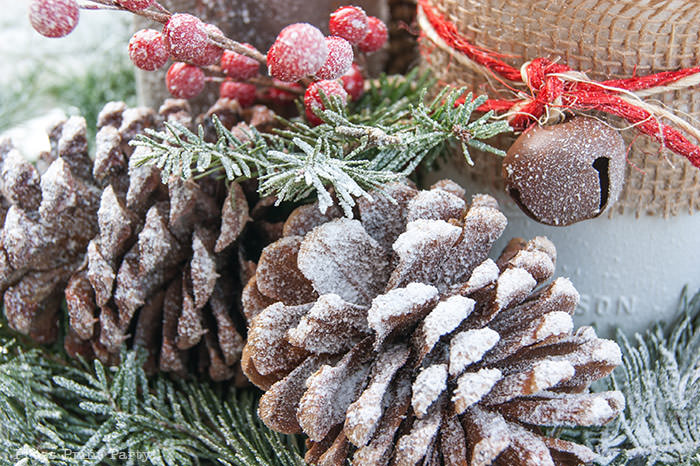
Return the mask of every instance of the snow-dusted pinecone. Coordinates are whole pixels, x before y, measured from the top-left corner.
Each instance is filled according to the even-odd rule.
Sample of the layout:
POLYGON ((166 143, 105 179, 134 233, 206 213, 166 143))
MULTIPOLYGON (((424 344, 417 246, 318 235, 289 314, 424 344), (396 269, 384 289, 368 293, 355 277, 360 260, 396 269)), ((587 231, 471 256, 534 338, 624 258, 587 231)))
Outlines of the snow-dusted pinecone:
POLYGON ((0 292, 4 292, 4 311, 9 324, 15 329, 41 342, 49 342, 56 338, 58 331, 57 321, 66 281, 82 261, 86 244, 97 231, 96 216, 100 192, 91 175, 92 162, 89 157, 84 120, 73 117, 62 125, 51 130, 52 142, 51 152, 43 158, 53 161, 43 175, 5 140, 0 155, 1 190, 4 204, 8 204, 0 239, 0 292))
POLYGON ((545 436, 538 426, 602 425, 614 418, 625 404, 620 392, 588 393, 590 383, 610 373, 622 360, 616 343, 598 338, 590 326, 574 330, 571 316, 580 297, 568 279, 559 278, 548 284, 544 283, 553 275, 556 251, 550 241, 539 236, 531 241, 513 240, 496 262, 486 257, 507 222, 491 196, 477 195, 468 209, 461 187, 444 180, 425 192, 396 184, 386 189, 395 202, 380 194, 359 201, 356 220, 342 218, 334 211, 321 216, 315 206, 304 206, 293 212, 284 225, 284 237, 264 249, 256 273, 244 290, 243 303, 250 325, 241 365, 251 381, 266 391, 260 402, 259 415, 269 427, 284 433, 305 433, 311 441, 306 459, 310 464, 341 465, 350 453, 353 465, 461 465, 528 465, 573 464, 590 461, 594 455, 584 446, 545 436))
MULTIPOLYGON (((88 155, 85 120, 74 116, 50 130, 51 153, 42 155, 42 162, 50 165, 42 175, 7 144, 2 145, 2 194, 10 204, 0 239, 1 280, 6 314, 11 327, 40 341, 50 341, 56 337, 60 305, 65 294, 69 324, 64 344, 68 351, 112 362, 118 358, 121 344, 138 345, 149 350, 148 368, 185 373, 190 360, 218 380, 234 377, 243 345, 239 290, 252 273, 235 243, 249 219, 248 201, 242 187, 234 183, 227 194, 224 182, 208 178, 195 182, 174 177, 164 185, 157 167, 136 165, 129 142, 146 127, 159 127, 163 121, 175 121, 191 127, 192 121, 186 101, 166 100, 158 114, 147 108, 128 108, 124 103, 109 103, 99 116, 94 163, 88 155)), ((213 109, 231 125, 242 119, 235 101, 219 101, 213 109)), ((207 114, 199 119, 206 125, 207 114)))

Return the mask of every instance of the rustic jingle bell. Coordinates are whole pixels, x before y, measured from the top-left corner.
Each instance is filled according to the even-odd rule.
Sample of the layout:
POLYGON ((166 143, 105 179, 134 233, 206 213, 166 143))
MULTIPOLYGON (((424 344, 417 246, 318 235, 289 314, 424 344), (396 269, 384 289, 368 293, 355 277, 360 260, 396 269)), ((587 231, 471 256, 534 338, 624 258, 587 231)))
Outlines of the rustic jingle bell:
POLYGON ((598 216, 618 199, 623 186, 626 161, 625 144, 618 131, 593 118, 578 116, 564 123, 547 126, 535 126, 523 133, 510 148, 503 162, 503 175, 506 181, 506 190, 524 212, 541 223, 558 226, 568 225, 598 216))

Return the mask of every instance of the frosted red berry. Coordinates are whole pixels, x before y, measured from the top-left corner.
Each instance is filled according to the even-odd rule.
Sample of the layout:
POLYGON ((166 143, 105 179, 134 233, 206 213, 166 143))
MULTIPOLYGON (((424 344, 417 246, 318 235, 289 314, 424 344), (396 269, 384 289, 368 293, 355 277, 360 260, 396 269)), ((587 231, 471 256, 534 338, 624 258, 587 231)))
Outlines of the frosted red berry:
POLYGON ((365 12, 360 8, 352 6, 343 6, 331 13, 329 23, 330 34, 344 38, 352 44, 357 44, 366 36, 368 29, 368 18, 365 12))
MULTIPOLYGON (((264 92, 264 97, 272 101, 277 104, 283 105, 287 103, 291 102, 295 100, 298 94, 274 87, 270 87, 264 92)), ((273 78, 273 83, 278 85, 282 84, 289 87, 296 89, 301 92, 303 91, 303 87, 296 83, 292 83, 284 82, 273 78)))
MULTIPOLYGON (((200 66, 207 66, 217 64, 222 56, 223 52, 223 49, 215 44, 208 38, 206 44, 200 51, 199 55, 192 59, 190 63, 200 66)), ((204 24, 204 31, 210 34, 217 34, 223 36, 223 32, 217 27, 211 24, 204 24)))
POLYGON ((233 99, 237 100, 241 107, 247 107, 253 104, 256 99, 256 86, 251 84, 243 83, 232 81, 224 81, 220 87, 220 97, 223 98, 233 99))
POLYGON ((286 27, 280 32, 267 55, 267 62, 269 74, 274 78, 287 82, 294 82, 306 76, 315 74, 325 62, 328 54, 325 38, 319 29, 307 23, 296 23, 286 27))
POLYGON ((79 17, 79 7, 75 0, 32 0, 29 9, 29 17, 31 25, 36 31, 45 36, 54 38, 66 36, 76 27, 79 17))
POLYGON ((326 38, 326 43, 328 50, 328 56, 323 66, 316 72, 315 77, 321 80, 328 80, 337 79, 350 69, 354 57, 351 44, 346 40, 340 37, 332 36, 326 38))
POLYGON ((174 14, 166 24, 163 29, 163 34, 171 55, 174 60, 192 63, 200 56, 209 42, 204 23, 199 19, 194 16, 187 14, 174 14))
MULTIPOLYGON (((232 51, 226 50, 221 58, 221 69, 226 75, 234 79, 241 80, 246 80, 256 76, 259 72, 259 63, 254 59, 249 57, 232 51)), ((252 45, 243 43, 243 46, 252 50, 255 50, 252 45)))
POLYGON ((323 122, 315 113, 326 109, 319 91, 322 90, 328 100, 330 100, 335 97, 340 97, 345 103, 349 95, 338 81, 324 80, 312 84, 306 91, 304 98, 305 113, 308 120, 312 125, 317 125, 323 122))
POLYGON ((151 29, 142 29, 134 34, 129 42, 128 48, 129 56, 134 65, 141 69, 148 71, 154 71, 164 66, 169 58, 169 52, 164 40, 163 35, 158 31, 151 29))
POLYGON ((358 47, 362 52, 369 53, 379 50, 386 42, 388 38, 388 31, 386 25, 378 18, 370 16, 368 19, 368 31, 366 36, 358 43, 358 47))
POLYGON ((117 3, 124 8, 134 11, 138 11, 146 9, 154 3, 154 0, 118 0, 117 3))
POLYGON ((177 62, 170 67, 166 75, 166 85, 170 93, 177 98, 188 99, 197 96, 203 90, 205 82, 205 77, 204 73, 199 67, 185 63, 177 62))
POLYGON ((359 67, 354 63, 349 70, 340 78, 342 83, 343 87, 350 96, 353 101, 354 101, 360 98, 364 92, 364 78, 359 67))

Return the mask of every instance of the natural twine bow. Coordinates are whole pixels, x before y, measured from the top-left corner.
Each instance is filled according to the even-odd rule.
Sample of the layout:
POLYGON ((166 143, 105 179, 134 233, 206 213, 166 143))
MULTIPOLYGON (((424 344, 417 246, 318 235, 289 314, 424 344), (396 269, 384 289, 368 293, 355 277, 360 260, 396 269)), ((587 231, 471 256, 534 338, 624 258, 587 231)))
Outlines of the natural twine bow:
POLYGON ((666 119, 700 141, 700 131, 688 122, 662 107, 646 102, 643 98, 651 95, 700 85, 700 67, 658 73, 647 76, 597 82, 590 79, 583 73, 545 58, 538 58, 526 63, 518 69, 502 61, 499 54, 474 45, 457 31, 457 27, 433 8, 427 0, 418 0, 418 20, 424 34, 439 47, 446 50, 462 63, 485 74, 495 76, 527 87, 527 91, 521 91, 517 100, 488 99, 478 110, 504 114, 514 131, 523 131, 533 124, 548 122, 568 111, 577 112, 598 111, 623 118, 641 132, 654 138, 665 147, 685 157, 696 167, 700 168, 700 148, 685 137, 682 132, 661 122, 666 119))

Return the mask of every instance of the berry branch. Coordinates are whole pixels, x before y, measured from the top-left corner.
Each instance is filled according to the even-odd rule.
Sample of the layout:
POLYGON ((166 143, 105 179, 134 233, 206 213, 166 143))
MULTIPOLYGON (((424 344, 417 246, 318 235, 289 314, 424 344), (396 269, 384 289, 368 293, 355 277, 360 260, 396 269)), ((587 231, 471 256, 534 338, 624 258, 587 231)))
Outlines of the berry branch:
POLYGON ((80 9, 92 10, 96 9, 107 10, 126 11, 159 23, 165 24, 171 15, 166 8, 154 1, 132 0, 115 1, 97 0, 83 0, 78 3, 80 9), (151 6, 158 11, 146 9, 151 6))
POLYGON ((365 54, 377 51, 386 43, 388 36, 386 25, 378 18, 368 17, 361 8, 349 6, 341 7, 330 15, 329 26, 332 35, 326 38, 318 28, 306 23, 298 23, 286 26, 279 35, 266 55, 249 44, 238 42, 226 36, 214 25, 205 23, 193 15, 178 13, 172 14, 155 0, 32 0, 29 19, 36 30, 47 37, 61 37, 70 33, 77 25, 80 9, 126 11, 164 25, 162 30, 146 29, 136 32, 129 43, 129 57, 138 68, 148 71, 160 69, 171 59, 175 60, 166 73, 166 86, 172 95, 179 98, 190 99, 200 94, 208 82, 220 83, 220 96, 238 100, 242 107, 252 105, 258 97, 258 89, 265 89, 260 95, 283 103, 291 100, 286 92, 294 95, 306 92, 304 100, 307 116, 312 124, 321 124, 315 112, 324 109, 323 103, 318 97, 319 88, 329 95, 341 97, 345 101, 359 98, 363 90, 362 66, 353 65, 355 58, 364 65, 365 54), (266 66, 270 77, 260 74, 260 65, 266 66))
POLYGON ((257 76, 252 78, 248 79, 248 82, 260 86, 265 86, 276 89, 293 94, 301 95, 304 93, 303 88, 297 85, 289 84, 263 76, 257 76))
POLYGON ((208 35, 209 39, 224 49, 230 50, 236 53, 253 59, 262 64, 266 64, 267 60, 266 56, 253 47, 248 44, 245 45, 230 39, 218 32, 209 32, 208 35))
MULTIPOLYGON (((123 0, 118 2, 112 2, 104 0, 88 0, 90 1, 78 3, 80 9, 93 10, 97 9, 123 11, 132 13, 158 23, 166 25, 174 15, 159 3, 155 1, 136 0, 136 1, 123 0), (158 11, 149 10, 149 6, 158 11)), ((220 48, 230 50, 249 57, 262 64, 266 64, 266 56, 253 47, 248 47, 225 36, 218 29, 210 30, 205 27, 205 31, 209 40, 220 48)))

